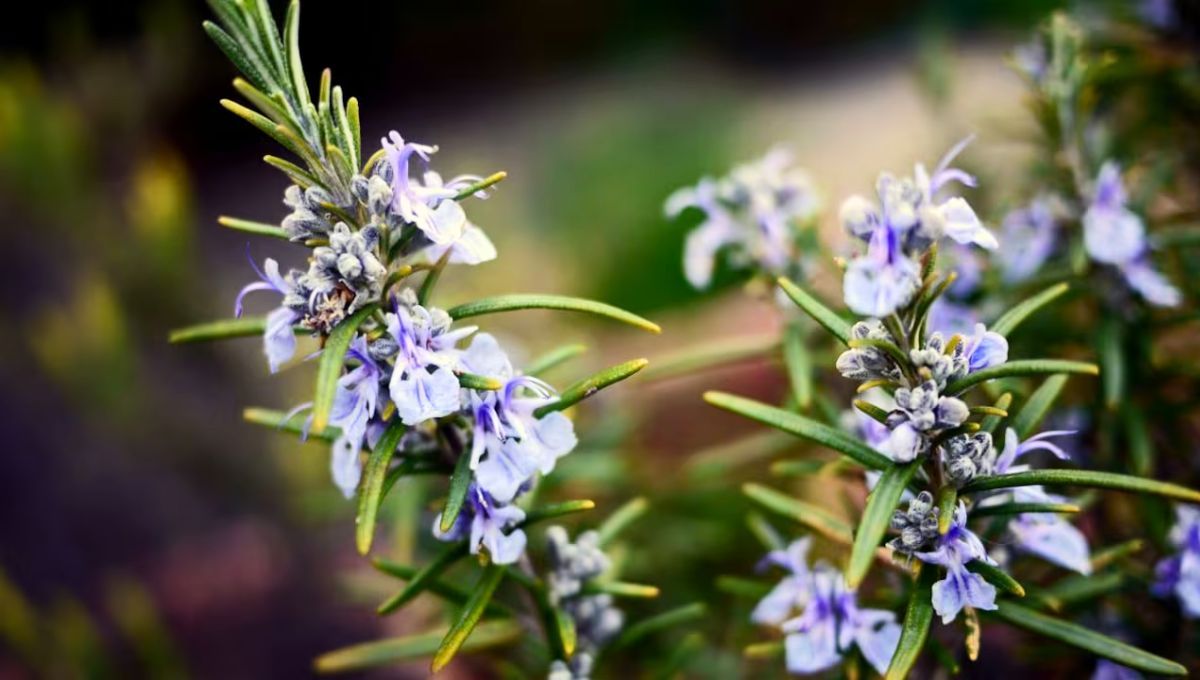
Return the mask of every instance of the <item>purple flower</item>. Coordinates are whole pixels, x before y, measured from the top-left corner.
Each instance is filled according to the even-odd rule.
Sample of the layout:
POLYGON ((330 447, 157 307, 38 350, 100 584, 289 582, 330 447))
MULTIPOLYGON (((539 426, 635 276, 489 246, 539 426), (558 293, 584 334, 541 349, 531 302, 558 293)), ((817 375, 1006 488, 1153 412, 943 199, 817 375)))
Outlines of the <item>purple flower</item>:
POLYGON ((755 607, 751 614, 752 623, 765 625, 780 625, 791 616, 793 611, 806 605, 810 597, 811 577, 807 562, 807 555, 811 547, 811 538, 804 537, 790 543, 785 549, 771 551, 759 564, 760 569, 774 565, 789 572, 755 607))
POLYGON ((667 201, 665 211, 668 217, 675 218, 688 207, 694 207, 703 211, 707 218, 688 235, 685 242, 684 257, 685 277, 694 288, 705 289, 711 282, 717 254, 724 247, 738 241, 738 226, 732 215, 720 202, 717 196, 718 188, 715 181, 705 177, 695 188, 685 188, 675 192, 667 201))
POLYGON ((1090 680, 1142 680, 1143 676, 1139 673, 1127 667, 1105 659, 1101 659, 1097 664, 1092 676, 1090 680))
MULTIPOLYGON (((1043 432, 1029 438, 1023 442, 1020 441, 1016 432, 1013 428, 1007 428, 1005 435, 1005 444, 995 463, 995 474, 1002 474, 1019 469, 1013 466, 1017 459, 1031 452, 1041 450, 1050 452, 1060 460, 1069 460, 1069 454, 1058 445, 1050 442, 1049 438, 1075 434, 1075 432, 1064 430, 1043 432)), ((1018 489, 1031 487, 1017 487, 1018 489)))
POLYGON ((485 549, 491 561, 497 564, 511 564, 517 561, 525 549, 527 538, 523 530, 513 527, 525 519, 525 513, 519 507, 501 504, 473 483, 467 493, 467 500, 450 530, 446 532, 440 532, 441 514, 434 519, 433 532, 436 538, 443 541, 453 541, 468 537, 470 554, 479 554, 481 549, 485 549))
POLYGON ((915 181, 923 199, 920 204, 920 235, 932 241, 947 237, 960 244, 973 244, 989 250, 999 247, 996 238, 983 225, 969 204, 962 197, 953 197, 941 202, 936 202, 936 196, 941 189, 955 181, 970 187, 976 186, 975 178, 960 169, 951 167, 950 163, 974 138, 970 135, 951 148, 938 164, 931 175, 927 174, 922 163, 915 166, 915 181))
POLYGON ((786 635, 785 642, 786 662, 789 672, 800 674, 816 673, 837 665, 852 646, 857 646, 869 663, 880 673, 886 672, 899 641, 901 628, 891 611, 858 608, 855 592, 848 589, 842 574, 828 565, 818 564, 811 573, 809 597, 801 615, 782 624, 781 628, 786 635))
POLYGON ((359 361, 360 365, 343 375, 337 382, 329 423, 342 431, 333 445, 331 467, 334 482, 348 499, 353 495, 361 477, 361 464, 359 456, 370 419, 376 412, 381 379, 383 374, 380 367, 369 355, 366 339, 360 335, 353 340, 348 352, 349 358, 359 361))
POLYGON ((957 334, 966 335, 970 334, 979 322, 978 314, 969 306, 952 301, 943 296, 936 299, 930 309, 927 324, 929 329, 939 332, 948 337, 957 334))
POLYGON ((442 310, 424 307, 415 303, 415 295, 403 300, 397 300, 393 312, 386 315, 387 330, 398 345, 394 368, 389 384, 389 394, 403 423, 412 426, 427 420, 448 415, 458 410, 461 405, 460 387, 454 372, 459 353, 454 347, 459 340, 474 332, 475 328, 471 327, 450 331, 450 317, 442 310))
POLYGON ((1176 554, 1166 557, 1157 564, 1156 573, 1158 580, 1154 587, 1155 594, 1161 597, 1173 595, 1179 599, 1184 614, 1189 618, 1200 618, 1200 507, 1180 504, 1176 509, 1177 520, 1169 535, 1170 542, 1177 550, 1176 554))
MULTIPOLYGON (((277 372, 281 364, 290 359, 295 353, 296 343, 293 326, 302 316, 287 305, 281 305, 267 315, 264 336, 264 352, 267 357, 271 373, 277 372)), ((292 287, 280 273, 278 264, 274 259, 268 258, 264 262, 264 267, 261 271, 251 259, 251 265, 261 281, 251 283, 242 288, 235 301, 235 316, 240 317, 243 312, 243 303, 245 296, 252 292, 266 290, 275 291, 286 298, 292 291, 292 287)))
POLYGON ((997 333, 987 330, 984 324, 977 323, 972 334, 964 339, 965 347, 965 356, 968 362, 969 372, 975 372, 990 367, 1006 363, 1008 355, 1008 343, 1005 337, 997 333))
POLYGON ((935 549, 931 551, 913 553, 919 560, 945 568, 947 576, 933 585, 932 600, 935 611, 942 617, 943 623, 947 624, 954 620, 964 606, 987 610, 995 609, 996 589, 979 575, 968 570, 965 565, 976 559, 993 565, 979 538, 966 527, 967 515, 965 505, 960 502, 957 507, 949 531, 938 538, 935 549))
POLYGON ((1015 283, 1025 280, 1038 270, 1050 256, 1056 244, 1057 236, 1057 225, 1054 200, 1047 196, 1038 196, 1027 206, 1009 212, 1003 220, 1001 229, 1004 247, 996 252, 1005 283, 1015 283))
POLYGON ((1146 300, 1149 304, 1162 307, 1176 307, 1182 302, 1182 293, 1170 283, 1164 275, 1152 268, 1145 254, 1131 262, 1120 265, 1119 269, 1129 286, 1146 300))
POLYGON ((884 317, 898 310, 909 302, 920 285, 920 269, 918 264, 900 250, 900 233, 888 226, 884 225, 876 228, 870 239, 867 254, 850 261, 843 280, 844 298, 848 307, 858 314, 878 318, 884 317))
POLYGON ((1126 193, 1122 182, 1120 166, 1112 161, 1107 161, 1102 167, 1096 181, 1091 204, 1083 216, 1084 238, 1085 247, 1092 259, 1102 263, 1115 265, 1130 262, 1141 254, 1146 248, 1145 229, 1141 218, 1126 207, 1126 193))

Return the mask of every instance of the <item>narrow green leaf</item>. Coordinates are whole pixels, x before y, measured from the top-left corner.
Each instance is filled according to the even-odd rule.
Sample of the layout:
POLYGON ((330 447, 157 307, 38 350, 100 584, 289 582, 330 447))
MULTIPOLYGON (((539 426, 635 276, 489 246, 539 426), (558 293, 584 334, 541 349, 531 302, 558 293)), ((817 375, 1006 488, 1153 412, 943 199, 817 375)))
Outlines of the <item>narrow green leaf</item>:
MULTIPOLYGON (((307 416, 302 413, 291 414, 278 410, 250 407, 243 410, 243 418, 246 422, 272 428, 294 434, 305 435, 307 416)), ((340 434, 340 428, 330 427, 320 435, 310 435, 310 439, 332 443, 340 434)))
POLYGON ((288 75, 288 66, 284 59, 282 44, 275 21, 272 15, 268 0, 254 0, 257 12, 257 21, 263 40, 264 51, 269 58, 277 73, 284 76, 288 75))
POLYGON ((621 506, 606 519, 597 529, 598 539, 598 545, 602 548, 610 544, 631 524, 642 516, 649 508, 649 502, 643 497, 635 497, 621 506))
POLYGON ((770 488, 753 483, 746 483, 742 488, 744 494, 766 509, 798 522, 835 541, 848 545, 853 543, 853 528, 850 523, 820 507, 794 498, 770 488))
POLYGON ((575 623, 569 614, 560 608, 552 606, 551 610, 555 628, 555 635, 565 659, 572 657, 577 646, 577 633, 575 623))
POLYGON ((1025 300, 1011 308, 991 325, 990 330, 1007 337, 1028 317, 1069 291, 1069 285, 1065 283, 1060 283, 1046 289, 1030 298, 1025 300))
POLYGON ((587 349, 585 345, 577 343, 557 347, 534 359, 525 369, 525 374, 531 376, 538 377, 548 372, 554 368, 584 353, 587 349))
POLYGON ((593 509, 597 506, 593 500, 573 500, 544 506, 530 510, 525 517, 516 527, 521 528, 526 527, 544 521, 575 513, 593 509))
POLYGON ((811 355, 806 345, 802 330, 793 324, 785 333, 783 349, 784 361, 793 395, 799 408, 806 411, 811 406, 813 390, 813 363, 811 355))
POLYGON ((1103 370, 1102 383, 1105 407, 1114 411, 1123 400, 1126 387, 1125 382, 1125 354, 1123 350, 1123 340, 1120 320, 1111 316, 1104 319, 1097 334, 1098 352, 1099 360, 1103 370))
POLYGON ((394 453, 407 428, 398 418, 394 418, 388 425, 370 454, 363 471, 362 482, 359 494, 359 504, 356 522, 356 546, 360 554, 365 555, 369 553, 372 545, 378 511, 382 497, 383 485, 394 453))
POLYGON ((436 673, 445 667, 458 652, 479 623, 485 608, 507 571, 504 566, 492 563, 486 567, 459 617, 443 639, 434 656, 430 669, 436 673))
POLYGON ((966 565, 969 570, 982 576, 987 581, 1001 590, 1018 597, 1025 597, 1025 588, 1010 575, 998 567, 979 560, 974 560, 966 565))
POLYGON ((549 413, 566 409, 593 395, 603 389, 634 375, 648 364, 647 359, 636 359, 608 368, 571 385, 562 392, 557 400, 544 405, 534 410, 534 416, 540 418, 549 413))
POLYGON ((783 537, 766 518, 756 512, 750 512, 746 518, 746 524, 751 533, 758 539, 765 549, 769 550, 782 550, 786 545, 783 537))
POLYGON ((306 159, 311 155, 310 151, 302 147, 296 138, 288 134, 288 130, 283 126, 278 124, 266 117, 238 103, 228 99, 221 99, 220 104, 225 108, 249 123, 274 140, 282 146, 298 156, 306 159))
MULTIPOLYGON (((265 329, 266 321, 265 317, 243 317, 239 318, 215 321, 171 331, 168 338, 170 343, 175 344, 210 341, 234 338, 261 336, 265 329)), ((307 334, 308 330, 298 326, 293 329, 296 334, 307 334)))
POLYGON ((1029 397, 1010 422, 1011 426, 1022 440, 1033 434, 1053 405, 1067 382, 1068 376, 1063 374, 1056 374, 1048 377, 1029 397))
POLYGON ((464 540, 447 546, 430 562, 418 571, 400 592, 379 606, 376 612, 382 615, 390 614, 406 604, 422 592, 448 568, 457 561, 469 554, 468 545, 464 540))
MULTIPOLYGON (((996 429, 1002 421, 1002 417, 991 415, 984 418, 980 421, 981 430, 990 434, 994 434, 996 429)), ((993 405, 997 409, 1007 411, 1012 402, 1013 398, 1012 393, 1006 392, 999 397, 993 405)))
POLYGON ((1155 456, 1153 443, 1144 414, 1135 403, 1128 401, 1123 404, 1122 414, 1128 445, 1128 458, 1131 470, 1136 476, 1150 476, 1155 468, 1154 460, 1155 456))
POLYGON ((946 394, 959 394, 969 388, 986 381, 1002 378, 1063 373, 1068 374, 1099 375, 1099 367, 1092 363, 1066 360, 1042 359, 1038 360, 1016 360, 977 371, 948 384, 945 390, 946 394))
POLYGON ((746 398, 710 390, 704 394, 704 400, 715 406, 744 416, 827 447, 844 454, 869 469, 881 470, 890 466, 892 462, 888 457, 872 448, 860 440, 842 431, 802 416, 746 398))
MULTIPOLYGON (((445 634, 438 632, 382 640, 354 645, 323 654, 314 661, 314 669, 321 674, 348 672, 389 665, 430 656, 437 650, 445 634)), ((472 636, 462 646, 462 651, 475 652, 516 642, 526 631, 516 621, 490 621, 479 625, 472 636)))
POLYGON ((851 332, 851 326, 839 316, 816 298, 785 277, 781 277, 776 281, 789 298, 818 323, 844 344, 848 344, 851 332))
POLYGON ((449 531, 453 526, 459 515, 466 498, 470 483, 473 477, 473 472, 470 467, 471 454, 465 451, 460 453, 451 478, 446 504, 441 514, 440 531, 444 533, 449 531))
POLYGON ((359 326, 378 308, 374 303, 362 307, 333 328, 327 338, 319 360, 313 404, 311 431, 318 435, 326 428, 333 403, 337 382, 342 374, 345 357, 351 342, 359 326))
POLYGON ((757 601, 764 597, 772 590, 772 586, 761 582, 734 576, 721 576, 716 579, 716 588, 721 591, 732 595, 757 601))
POLYGON ((856 409, 882 424, 886 424, 888 416, 888 412, 881 408, 871 403, 864 400, 854 400, 853 405, 856 409))
POLYGON ((1073 514, 1078 513, 1082 510, 1078 505, 1065 503, 1046 503, 1015 502, 984 506, 975 506, 970 513, 971 519, 983 517, 1005 516, 1030 513, 1040 513, 1073 514))
POLYGON ((887 680, 902 680, 907 677, 917 661, 924 647, 934 615, 931 590, 933 583, 938 580, 938 570, 929 565, 922 565, 920 572, 912 586, 898 644, 885 676, 887 680))
POLYGON ((1031 470, 977 478, 959 490, 964 494, 999 489, 1036 485, 1060 486, 1069 485, 1099 488, 1156 495, 1192 503, 1200 502, 1200 492, 1175 484, 1150 479, 1100 471, 1082 470, 1051 469, 1047 470, 1031 470))
POLYGON ((285 231, 279 226, 259 222, 224 216, 218 217, 218 222, 221 226, 248 233, 267 236, 287 240, 288 237, 285 231))
POLYGON ((418 293, 418 302, 423 305, 427 304, 429 300, 433 290, 441 276, 448 262, 452 251, 448 249, 426 274, 418 293))
POLYGON ((500 379, 477 375, 463 372, 457 374, 460 386, 470 389, 485 391, 494 391, 502 389, 504 384, 500 379))
POLYGON ((350 97, 347 102, 346 109, 346 116, 350 131, 351 137, 352 148, 355 152, 354 157, 361 160, 362 151, 361 132, 361 126, 359 112, 359 103, 356 97, 350 97))
POLYGON ((1086 602, 1096 598, 1108 595, 1122 588, 1125 582, 1125 576, 1118 571, 1109 571, 1104 573, 1088 575, 1074 574, 1061 579, 1051 586, 1040 591, 1039 594, 1043 600, 1053 604, 1055 610, 1060 610, 1071 605, 1086 602))
POLYGON ((259 66, 225 30, 210 21, 203 21, 203 28, 212 40, 241 73, 260 89, 265 90, 271 90, 269 77, 263 73, 259 66))
POLYGON ((1165 675, 1182 676, 1187 675, 1187 669, 1176 662, 1163 658, 1073 623, 1045 615, 1020 605, 1007 601, 997 602, 999 608, 989 614, 1011 624, 1077 647, 1125 666, 1145 672, 1165 675))
POLYGON ((868 573, 876 555, 876 550, 889 527, 892 514, 897 507, 902 494, 920 466, 920 460, 904 464, 894 464, 884 470, 877 484, 869 496, 855 537, 846 571, 846 580, 849 588, 854 589, 860 585, 868 573))
POLYGON ((1156 232, 1151 238, 1157 248, 1183 248, 1200 246, 1200 225, 1192 223, 1172 226, 1156 232))
POLYGON ((1094 551, 1091 556, 1091 564, 1094 571, 1097 571, 1125 557, 1141 551, 1145 545, 1145 539, 1132 539, 1103 549, 1094 551))
POLYGON ((634 314, 608 304, 589 300, 565 296, 537 294, 510 294, 481 299, 459 305, 446 311, 455 320, 493 313, 531 309, 546 309, 581 312, 605 317, 635 326, 656 334, 661 332, 661 328, 656 324, 634 314))
POLYGON ((626 628, 611 645, 614 650, 626 648, 646 637, 661 630, 702 618, 706 612, 706 606, 702 603, 697 602, 674 609, 640 621, 626 628))
POLYGON ((619 597, 650 599, 658 597, 661 591, 658 587, 650 585, 617 581, 597 581, 593 580, 584 585, 581 592, 585 594, 608 594, 619 597))
POLYGON ((306 189, 311 186, 320 185, 321 183, 314 175, 295 164, 281 158, 271 155, 267 155, 263 157, 263 161, 269 165, 281 171, 291 180, 302 188, 306 189))
POLYGON ((936 500, 938 511, 938 531, 939 535, 945 535, 949 530, 952 523, 954 513, 957 503, 957 490, 951 485, 945 485, 938 493, 936 500))
POLYGON ((748 659, 759 660, 775 659, 785 655, 785 649, 783 641, 777 640, 750 644, 746 646, 743 651, 743 656, 748 659))
MULTIPOLYGON (((429 581, 426 590, 455 605, 462 606, 467 602, 470 596, 469 591, 440 580, 429 581)), ((373 568, 384 574, 407 581, 415 577, 419 570, 415 567, 380 558, 375 558, 371 560, 373 568)), ((492 602, 484 612, 493 616, 513 616, 512 610, 497 602, 492 602)))
POLYGON ((287 51, 289 73, 292 79, 292 85, 297 102, 302 109, 311 106, 311 99, 302 64, 299 43, 299 29, 300 7, 299 0, 292 0, 288 8, 285 19, 285 44, 287 51))
POLYGON ((491 175, 463 188, 454 196, 454 200, 462 200, 472 196, 478 192, 486 189, 504 180, 507 176, 506 171, 499 171, 491 175))

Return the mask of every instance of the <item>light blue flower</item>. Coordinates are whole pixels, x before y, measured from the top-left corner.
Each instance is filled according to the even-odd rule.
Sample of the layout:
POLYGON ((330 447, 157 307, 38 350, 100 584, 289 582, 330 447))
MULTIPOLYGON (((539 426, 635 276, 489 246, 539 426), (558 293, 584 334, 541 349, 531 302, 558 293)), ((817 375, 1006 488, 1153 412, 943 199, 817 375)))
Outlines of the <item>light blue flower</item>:
POLYGON ((942 617, 943 623, 947 624, 954 620, 963 607, 968 606, 984 610, 995 610, 996 589, 979 575, 968 570, 965 565, 976 560, 991 564, 996 564, 987 554, 980 539, 966 527, 967 514, 965 505, 960 501, 956 509, 949 531, 938 538, 935 550, 913 553, 916 557, 924 562, 940 566, 946 570, 946 577, 934 583, 932 590, 932 602, 936 613, 942 617))
POLYGON ((470 554, 478 554, 485 549, 491 561, 501 565, 515 563, 524 552, 527 540, 525 532, 515 526, 525 519, 525 512, 517 506, 500 504, 476 484, 472 484, 468 489, 466 501, 450 530, 446 532, 440 531, 441 513, 436 517, 433 526, 434 536, 443 541, 455 541, 467 537, 470 554))
POLYGON ((1142 680, 1143 676, 1135 670, 1105 659, 1101 659, 1096 666, 1090 680, 1142 680))
POLYGON ((1000 365, 1006 362, 1008 357, 1008 342, 1005 337, 997 333, 987 330, 985 324, 977 323, 974 328, 974 332, 964 339, 964 350, 970 372, 974 372, 987 368, 1000 365))
POLYGON ((1162 307, 1176 307, 1182 302, 1182 294, 1166 277, 1151 266, 1145 254, 1143 255, 1131 262, 1120 265, 1119 270, 1129 286, 1146 300, 1149 304, 1162 307))
POLYGON ((1029 205, 1009 212, 1002 222, 1001 233, 1004 247, 997 251, 996 255, 1005 283, 1015 283, 1025 280, 1035 273, 1051 255, 1057 242, 1056 203, 1052 197, 1042 195, 1033 199, 1029 205))
POLYGON ((942 333, 946 338, 956 334, 967 335, 971 333, 979 321, 979 316, 971 306, 959 303, 942 296, 936 299, 931 306, 927 322, 927 326, 930 330, 942 333))
POLYGON ((360 453, 370 420, 376 413, 381 380, 383 373, 380 367, 369 354, 366 338, 359 336, 352 341, 347 357, 360 362, 359 366, 346 373, 338 380, 328 423, 342 431, 333 444, 331 462, 332 475, 335 483, 347 498, 353 495, 361 477, 360 453))
POLYGON ((432 154, 436 153, 438 147, 407 142, 393 130, 381 143, 385 151, 387 164, 386 169, 392 191, 391 208, 403 220, 414 225, 435 245, 448 246, 458 242, 467 230, 468 223, 464 210, 453 197, 470 184, 482 179, 474 175, 462 175, 445 182, 436 172, 426 169, 420 178, 413 178, 411 166, 414 156, 427 166, 432 154))
POLYGON ((1157 582, 1153 591, 1160 596, 1175 596, 1180 602, 1184 615, 1189 618, 1200 618, 1200 506, 1180 505, 1176 507, 1177 520, 1169 535, 1170 543, 1178 550, 1175 554, 1161 560, 1156 567, 1157 582))
MULTIPOLYGON (((277 372, 280 366, 295 354, 296 342, 293 326, 302 316, 293 307, 282 304, 267 315, 263 339, 264 349, 271 373, 277 372)), ((261 271, 251 259, 251 265, 261 281, 251 283, 242 288, 236 299, 234 313, 236 317, 242 316, 244 299, 250 292, 269 290, 276 292, 283 296, 285 302, 291 296, 294 287, 280 274, 278 263, 273 259, 267 258, 261 271)))
POLYGON ((806 536, 794 541, 784 549, 771 551, 759 564, 759 570, 773 565, 784 570, 788 573, 771 591, 758 602, 751 614, 751 622, 762 625, 780 625, 790 617, 794 611, 803 607, 809 602, 812 584, 807 561, 808 553, 811 547, 811 538, 806 536))
POLYGON ((843 280, 844 303, 855 313, 876 318, 886 317, 907 304, 912 298, 920 284, 920 269, 919 264, 902 252, 899 232, 886 225, 876 228, 869 241, 867 253, 850 261, 843 280))
POLYGON ((415 296, 406 288, 405 295, 395 301, 394 312, 386 314, 386 324, 388 331, 398 348, 389 385, 389 394, 403 423, 412 426, 430 419, 445 416, 458 411, 461 406, 461 391, 454 371, 460 351, 454 348, 459 340, 474 332, 474 326, 450 331, 450 317, 440 309, 423 307, 415 302, 415 296))
POLYGON ((786 665, 790 673, 805 674, 817 673, 839 664, 851 647, 856 646, 875 670, 882 674, 886 671, 898 645, 901 629, 893 612, 881 610, 859 608, 855 592, 848 589, 842 574, 828 565, 818 563, 810 574, 811 587, 808 600, 801 615, 782 624, 781 628, 785 634, 786 665))
POLYGON ((578 444, 570 418, 557 411, 536 418, 533 411, 554 399, 555 392, 546 382, 529 376, 515 375, 508 359, 493 336, 480 332, 461 357, 462 365, 470 371, 505 380, 503 388, 497 391, 473 391, 470 396, 470 407, 475 421, 471 452, 471 464, 477 483, 493 497, 502 502, 509 502, 523 485, 537 472, 548 475, 553 469, 558 459, 568 454, 578 444))
POLYGON ((1091 257, 1098 262, 1116 265, 1131 262, 1146 250, 1145 228, 1142 219, 1126 207, 1126 192, 1122 182, 1120 166, 1115 161, 1107 161, 1102 167, 1096 180, 1091 202, 1083 217, 1084 237, 1085 248, 1091 257))
POLYGON ((917 164, 914 172, 915 182, 922 195, 919 212, 920 220, 919 235, 931 241, 947 237, 960 244, 967 245, 973 244, 989 250, 998 248, 998 242, 994 235, 985 228, 969 204, 962 197, 952 197, 940 203, 936 197, 941 190, 954 181, 970 187, 976 186, 975 178, 961 170, 950 165, 957 156, 974 138, 970 135, 951 148, 939 162, 932 174, 927 174, 922 164, 917 164))

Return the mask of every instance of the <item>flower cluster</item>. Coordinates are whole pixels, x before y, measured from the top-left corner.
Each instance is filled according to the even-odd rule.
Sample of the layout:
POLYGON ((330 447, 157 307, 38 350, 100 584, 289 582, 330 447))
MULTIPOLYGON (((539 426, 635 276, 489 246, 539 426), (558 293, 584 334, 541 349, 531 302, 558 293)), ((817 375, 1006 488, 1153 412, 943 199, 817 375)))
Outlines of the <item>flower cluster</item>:
POLYGON ((727 251, 730 264, 739 269, 747 269, 773 276, 794 274, 793 269, 799 265, 801 253, 798 247, 800 229, 814 220, 818 207, 816 193, 806 172, 793 166, 791 154, 783 149, 774 149, 757 161, 737 166, 728 175, 718 179, 704 178, 696 186, 680 189, 670 196, 665 205, 666 216, 674 218, 690 207, 704 212, 704 221, 688 235, 684 253, 684 266, 686 278, 698 290, 710 285, 719 251, 727 251))
POLYGON ((586 531, 578 535, 572 544, 565 529, 557 525, 546 530, 549 571, 545 578, 551 602, 562 609, 573 621, 577 639, 575 652, 570 660, 555 660, 551 667, 550 680, 585 680, 589 677, 597 651, 620 631, 624 622, 624 613, 613 605, 613 597, 608 593, 585 593, 585 587, 610 569, 611 561, 601 548, 598 534, 594 531, 586 531))
POLYGON ((1178 599, 1185 615, 1189 618, 1200 618, 1200 507, 1181 505, 1176 508, 1177 521, 1169 536, 1170 542, 1177 549, 1177 553, 1161 560, 1156 567, 1157 581, 1154 591, 1160 596, 1174 596, 1178 599))
POLYGON ((856 593, 847 587, 843 575, 830 565, 818 562, 810 569, 807 556, 811 546, 811 539, 804 537, 793 542, 784 549, 771 551, 762 561, 761 567, 775 566, 784 570, 787 574, 757 605, 750 616, 755 623, 779 627, 785 634, 786 666, 791 673, 806 674, 817 673, 838 664, 851 647, 856 646, 871 665, 881 674, 885 673, 899 641, 900 627, 891 611, 859 608, 856 593))
POLYGON ((946 237, 960 244, 972 244, 988 249, 997 248, 997 240, 983 225, 970 205, 962 197, 938 198, 943 189, 955 182, 972 187, 976 182, 972 176, 949 165, 971 139, 967 138, 951 149, 930 174, 922 164, 917 163, 912 177, 898 178, 888 173, 881 174, 876 182, 877 204, 862 196, 853 196, 844 202, 840 211, 841 222, 850 235, 867 244, 866 253, 850 260, 844 278, 844 299, 850 309, 859 314, 879 318, 889 316, 909 303, 922 285, 921 268, 916 256, 946 237))
POLYGON ((452 263, 476 264, 495 257, 495 250, 481 229, 470 223, 457 198, 483 192, 469 188, 482 180, 469 174, 445 181, 427 166, 435 147, 407 142, 394 132, 381 141, 383 154, 370 176, 355 175, 345 196, 335 196, 318 187, 288 187, 284 202, 293 210, 281 224, 289 239, 314 244, 305 271, 294 269, 281 276, 278 263, 268 258, 258 281, 245 287, 238 296, 235 312, 240 316, 245 295, 266 289, 281 294, 280 306, 268 315, 263 344, 272 372, 294 355, 296 344, 293 325, 324 336, 350 316, 372 304, 373 312, 358 327, 346 354, 346 372, 338 379, 328 423, 339 430, 332 452, 332 479, 348 498, 360 484, 364 445, 373 449, 393 420, 408 428, 397 447, 402 452, 423 451, 432 461, 453 465, 458 456, 469 455, 474 480, 460 514, 444 530, 434 529, 440 540, 469 538, 472 553, 485 549, 495 562, 512 563, 524 552, 525 536, 516 526, 525 513, 511 504, 536 474, 552 472, 557 460, 577 444, 571 421, 558 411, 536 416, 535 410, 555 400, 556 392, 549 384, 516 371, 495 337, 470 326, 456 328, 446 311, 420 303, 417 293, 405 280, 408 273, 452 263), (461 375, 484 376, 500 389, 462 386, 461 375), (346 220, 355 214, 365 219, 363 226, 352 228, 346 220))

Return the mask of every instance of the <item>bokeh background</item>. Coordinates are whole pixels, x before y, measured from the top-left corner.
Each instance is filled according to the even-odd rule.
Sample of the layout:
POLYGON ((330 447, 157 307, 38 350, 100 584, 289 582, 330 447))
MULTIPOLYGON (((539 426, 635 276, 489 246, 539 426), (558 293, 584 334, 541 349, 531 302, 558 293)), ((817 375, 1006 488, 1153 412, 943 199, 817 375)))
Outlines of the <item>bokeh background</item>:
MULTIPOLYGON (((242 423, 243 406, 288 407, 310 390, 311 366, 269 377, 255 340, 180 348, 166 344, 167 329, 229 314, 236 290, 251 278, 244 235, 219 228, 218 214, 274 222, 283 217, 284 177, 259 161, 270 142, 219 107, 235 72, 198 28, 208 10, 198 1, 99 3, 41 0, 0 22, 0 221, 5 248, 0 373, 4 459, 0 471, 0 677, 306 677, 313 656, 343 644, 420 627, 420 609, 381 622, 371 610, 393 585, 371 574, 352 546, 353 511, 329 482, 326 451, 242 423)), ((771 334, 779 320, 769 303, 753 303, 730 275, 705 295, 688 288, 679 264, 687 223, 664 220, 661 205, 671 190, 784 143, 817 178, 824 197, 823 232, 836 249, 835 206, 849 193, 868 190, 878 170, 931 160, 968 132, 980 134, 966 161, 998 193, 1019 169, 1029 122, 1021 116, 1021 84, 1003 62, 1006 52, 1059 3, 1040 0, 777 2, 684 1, 396 3, 307 0, 300 33, 310 77, 323 65, 362 103, 365 140, 396 128, 407 138, 441 145, 438 167, 452 173, 508 170, 510 177, 490 200, 469 209, 500 248, 500 260, 444 278, 437 302, 447 304, 484 292, 548 291, 598 298, 650 316, 667 329, 654 339, 569 316, 520 315, 488 322, 531 354, 574 339, 590 346, 584 367, 637 355, 660 357, 695 341, 771 334)), ((672 520, 670 533, 644 522, 630 572, 663 585, 669 602, 711 598, 711 577, 730 563, 751 564, 759 549, 725 505, 740 502, 725 478, 698 471, 688 455, 748 428, 703 406, 698 393, 712 386, 777 397, 785 387, 774 367, 742 364, 715 375, 614 389, 580 414, 589 437, 564 466, 560 481, 611 507, 636 492, 649 494, 672 520), (690 493, 675 493, 682 475, 694 475, 690 493)), ((422 491, 416 483, 389 506, 387 552, 409 556, 426 536, 422 491)), ((252 254, 297 260, 299 251, 257 241, 252 254)), ((422 677, 416 666, 379 672, 380 677, 422 677)))

